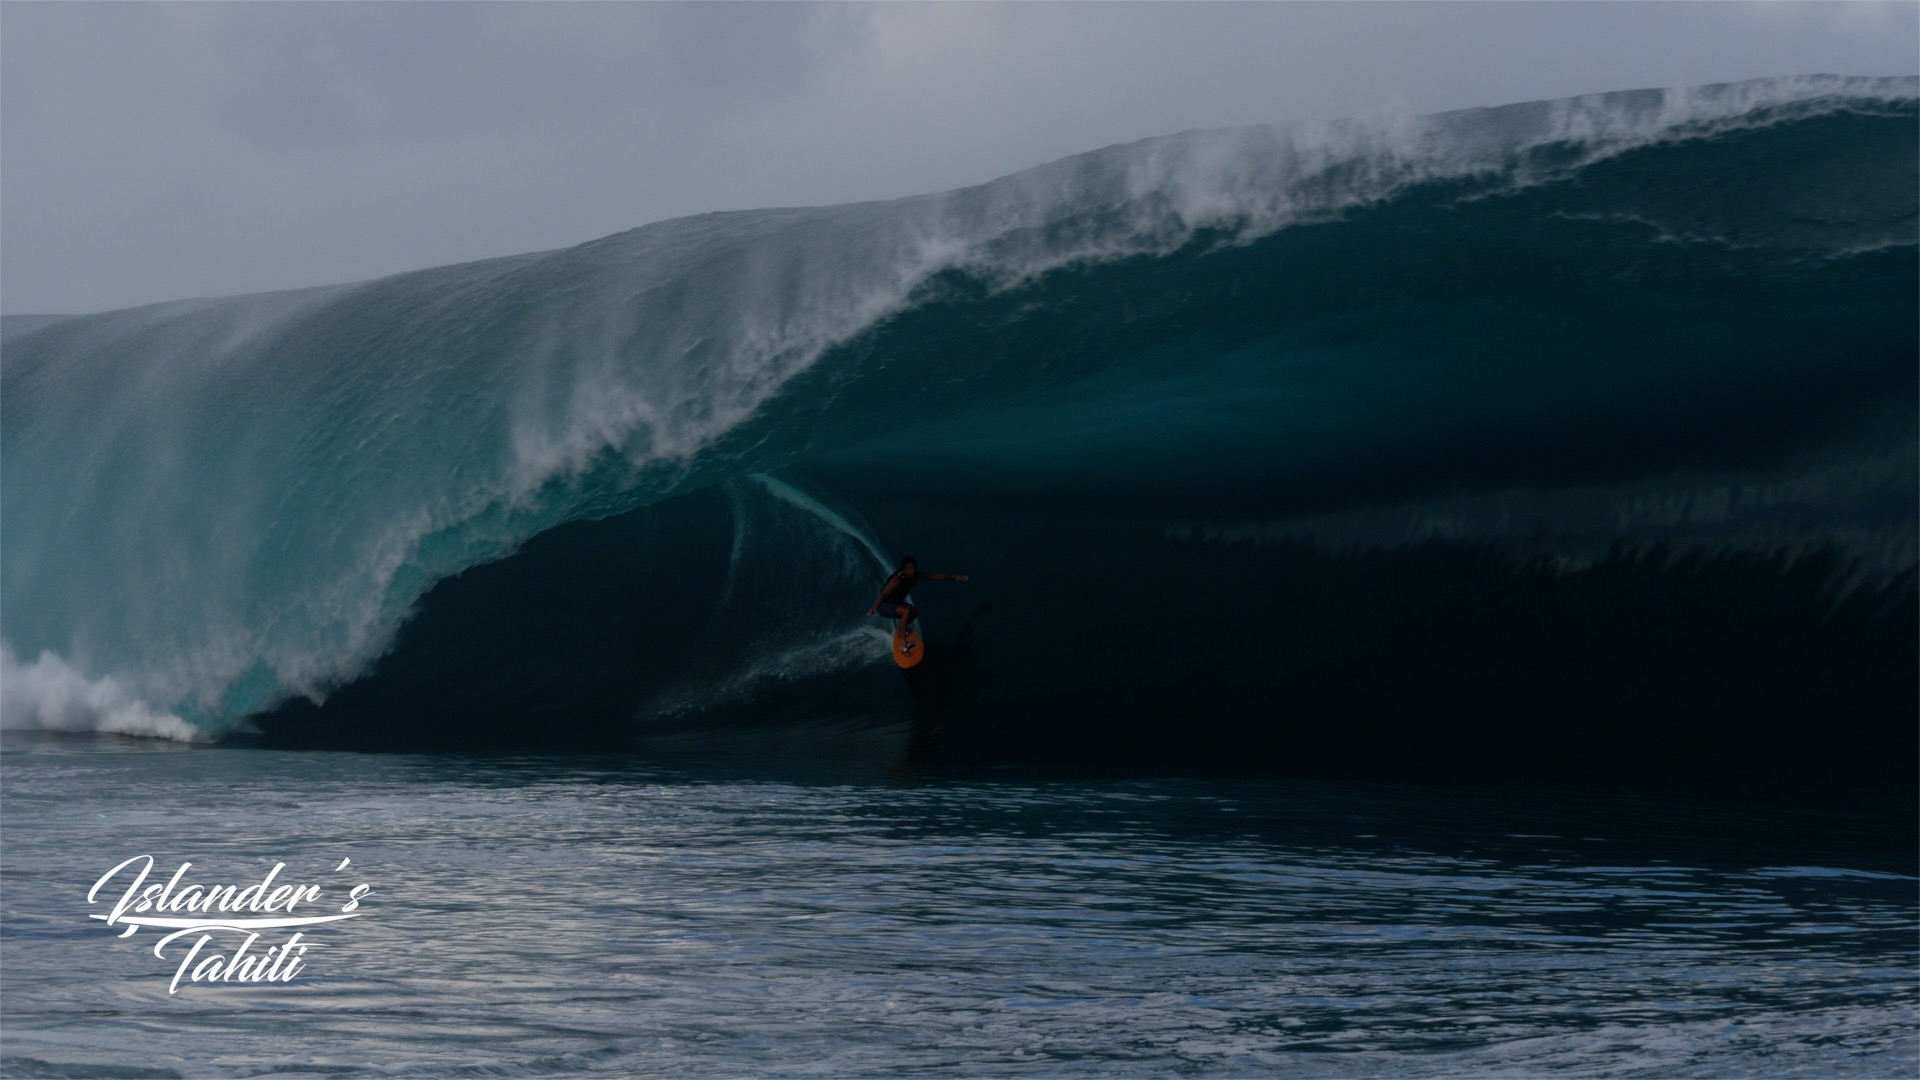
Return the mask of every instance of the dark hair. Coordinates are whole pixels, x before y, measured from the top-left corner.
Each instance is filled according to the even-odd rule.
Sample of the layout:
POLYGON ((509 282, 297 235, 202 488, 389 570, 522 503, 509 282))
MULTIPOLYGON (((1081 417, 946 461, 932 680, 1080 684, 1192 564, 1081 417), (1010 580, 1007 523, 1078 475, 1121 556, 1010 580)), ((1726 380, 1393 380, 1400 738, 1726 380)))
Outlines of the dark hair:
POLYGON ((898 569, 903 570, 910 563, 917 565, 917 560, 914 555, 909 554, 901 557, 898 569))

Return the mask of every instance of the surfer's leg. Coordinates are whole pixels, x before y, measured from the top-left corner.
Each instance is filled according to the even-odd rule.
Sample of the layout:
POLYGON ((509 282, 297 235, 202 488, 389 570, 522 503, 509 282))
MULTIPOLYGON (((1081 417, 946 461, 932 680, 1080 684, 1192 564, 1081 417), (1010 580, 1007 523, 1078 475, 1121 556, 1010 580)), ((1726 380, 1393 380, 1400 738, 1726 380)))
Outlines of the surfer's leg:
MULTIPOLYGON (((916 615, 914 608, 905 604, 901 604, 897 606, 900 613, 899 630, 899 636, 904 639, 916 615)), ((903 646, 904 651, 909 653, 913 652, 913 643, 909 638, 903 646)))

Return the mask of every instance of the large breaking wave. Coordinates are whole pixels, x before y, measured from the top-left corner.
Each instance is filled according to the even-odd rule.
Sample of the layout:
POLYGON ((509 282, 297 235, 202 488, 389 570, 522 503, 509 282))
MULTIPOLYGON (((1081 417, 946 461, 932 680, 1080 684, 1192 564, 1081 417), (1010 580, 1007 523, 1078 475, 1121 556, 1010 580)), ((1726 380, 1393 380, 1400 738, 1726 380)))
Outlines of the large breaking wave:
POLYGON ((923 590, 935 639, 994 602, 948 653, 940 701, 962 702, 998 753, 1102 753, 1358 760, 1382 743, 1475 755, 1526 748, 1523 717, 1612 745, 1666 731, 1681 760, 1725 759, 1737 724, 1842 723, 1881 750, 1913 713, 1916 501, 1916 80, 1818 78, 1614 94, 1414 118, 1189 133, 1098 151, 948 194, 838 207, 715 214, 652 225, 574 248, 413 273, 357 285, 161 305, 97 315, 6 319, 0 404, 5 724, 224 735, 254 715, 269 732, 349 745, 553 744, 711 731, 748 716, 790 724, 895 715, 904 707, 875 622, 861 619, 885 562, 904 549, 977 581, 923 590))

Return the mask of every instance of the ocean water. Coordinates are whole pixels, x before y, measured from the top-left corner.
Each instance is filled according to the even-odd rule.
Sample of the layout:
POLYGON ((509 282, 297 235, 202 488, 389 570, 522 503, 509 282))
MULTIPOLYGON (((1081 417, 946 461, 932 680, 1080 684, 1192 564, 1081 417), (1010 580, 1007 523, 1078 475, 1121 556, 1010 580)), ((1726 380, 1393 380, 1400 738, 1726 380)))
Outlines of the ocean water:
POLYGON ((1417 117, 1186 133, 1103 149, 954 192, 849 206, 734 212, 656 223, 584 245, 325 288, 0 321, 0 1058, 5 1075, 538 1074, 1913 1075, 1920 1024, 1915 928, 1920 691, 1920 80, 1821 76, 1618 93, 1417 117), (86 894, 110 869, 143 855, 181 890, 293 886, 331 921, 211 933, 184 975, 177 941, 86 894), (903 675, 866 607, 904 553, 970 581, 921 585, 926 660, 903 675))
POLYGON ((1846 809, 1528 790, 1189 778, 1081 778, 889 772, 908 736, 891 730, 810 758, 400 755, 200 749, 167 752, 72 737, 12 736, 4 749, 4 1074, 11 1076, 665 1075, 1903 1076, 1920 1067, 1920 893, 1911 816, 1865 801, 1846 809), (307 966, 286 983, 171 983, 183 948, 156 959, 152 927, 125 938, 96 919, 129 879, 86 901, 99 875, 135 855, 153 855, 158 880, 190 861, 184 882, 251 884, 282 862, 281 883, 321 883, 331 913, 354 884, 368 883, 357 919, 308 928, 307 966))

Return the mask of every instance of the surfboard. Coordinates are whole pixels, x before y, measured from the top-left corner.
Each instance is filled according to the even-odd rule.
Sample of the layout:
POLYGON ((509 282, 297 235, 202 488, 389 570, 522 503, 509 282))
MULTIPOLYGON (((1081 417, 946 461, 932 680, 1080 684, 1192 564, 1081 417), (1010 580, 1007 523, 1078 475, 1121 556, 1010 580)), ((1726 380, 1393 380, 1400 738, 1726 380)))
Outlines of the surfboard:
POLYGON ((910 668, 920 663, 926 651, 917 624, 903 632, 897 627, 892 639, 892 650, 895 663, 903 669, 910 668))

